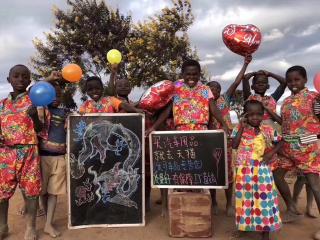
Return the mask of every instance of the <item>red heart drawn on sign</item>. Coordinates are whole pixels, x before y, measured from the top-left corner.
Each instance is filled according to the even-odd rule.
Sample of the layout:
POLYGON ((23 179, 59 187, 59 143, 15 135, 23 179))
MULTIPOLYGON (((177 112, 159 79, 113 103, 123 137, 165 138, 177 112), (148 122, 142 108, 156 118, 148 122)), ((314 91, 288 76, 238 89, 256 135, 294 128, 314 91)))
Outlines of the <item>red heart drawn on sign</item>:
POLYGON ((223 41, 228 48, 233 52, 240 55, 244 56, 248 54, 252 54, 254 52, 258 49, 261 42, 262 36, 259 28, 251 24, 245 25, 230 24, 225 27, 222 32, 223 41))

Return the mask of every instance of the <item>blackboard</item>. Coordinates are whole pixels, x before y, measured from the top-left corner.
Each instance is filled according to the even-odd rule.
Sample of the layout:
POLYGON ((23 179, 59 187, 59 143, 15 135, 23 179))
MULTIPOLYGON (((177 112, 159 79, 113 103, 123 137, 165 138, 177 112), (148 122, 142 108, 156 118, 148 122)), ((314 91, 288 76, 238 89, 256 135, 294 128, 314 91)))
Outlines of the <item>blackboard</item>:
POLYGON ((226 152, 226 138, 225 133, 221 130, 206 130, 204 131, 156 131, 151 133, 150 142, 151 169, 152 177, 152 187, 163 188, 199 188, 226 189, 228 186, 226 152))
POLYGON ((144 115, 136 114, 90 114, 80 115, 74 114, 69 116, 68 123, 68 184, 69 216, 68 225, 70 229, 93 227, 145 226, 144 171, 144 115))

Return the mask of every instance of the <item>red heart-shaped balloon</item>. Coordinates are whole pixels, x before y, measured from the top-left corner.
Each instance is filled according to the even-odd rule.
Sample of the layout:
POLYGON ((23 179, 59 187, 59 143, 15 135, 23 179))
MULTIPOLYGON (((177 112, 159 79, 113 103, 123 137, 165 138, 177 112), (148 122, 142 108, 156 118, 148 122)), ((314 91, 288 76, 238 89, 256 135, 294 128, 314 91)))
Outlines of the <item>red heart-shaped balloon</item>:
POLYGON ((169 103, 172 97, 172 95, 174 91, 174 85, 171 81, 167 80, 164 80, 153 85, 143 94, 140 100, 139 107, 146 110, 153 112, 158 110, 162 108, 169 103))
POLYGON ((251 24, 245 25, 230 24, 225 27, 222 32, 223 41, 228 48, 233 52, 240 55, 244 56, 248 54, 251 54, 257 50, 261 42, 262 37, 259 28, 251 24))

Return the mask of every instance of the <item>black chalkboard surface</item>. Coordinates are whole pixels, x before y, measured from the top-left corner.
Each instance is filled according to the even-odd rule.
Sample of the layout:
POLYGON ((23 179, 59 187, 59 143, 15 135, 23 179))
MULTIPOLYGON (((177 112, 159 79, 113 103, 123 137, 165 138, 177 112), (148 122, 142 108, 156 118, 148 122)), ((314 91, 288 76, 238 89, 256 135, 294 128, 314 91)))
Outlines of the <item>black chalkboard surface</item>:
POLYGON ((221 130, 207 130, 203 131, 156 131, 151 133, 150 142, 151 169, 152 179, 152 187, 163 188, 210 188, 214 189, 227 188, 228 186, 226 152, 226 140, 225 133, 221 130))
POLYGON ((139 226, 144 226, 145 222, 144 185, 144 116, 140 114, 124 114, 100 114, 70 115, 68 123, 68 169, 69 225, 69 229, 92 227, 139 226))

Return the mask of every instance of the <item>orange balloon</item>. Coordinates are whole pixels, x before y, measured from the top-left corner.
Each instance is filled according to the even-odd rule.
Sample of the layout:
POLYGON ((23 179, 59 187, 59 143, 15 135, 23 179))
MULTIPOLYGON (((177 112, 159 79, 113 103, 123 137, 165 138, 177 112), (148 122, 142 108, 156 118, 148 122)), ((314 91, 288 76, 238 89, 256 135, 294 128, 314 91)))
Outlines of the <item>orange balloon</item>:
POLYGON ((82 69, 76 64, 69 64, 63 68, 62 71, 62 77, 66 80, 73 83, 79 82, 82 77, 82 69))
POLYGON ((314 86, 317 91, 320 92, 320 72, 318 72, 314 77, 314 86))

